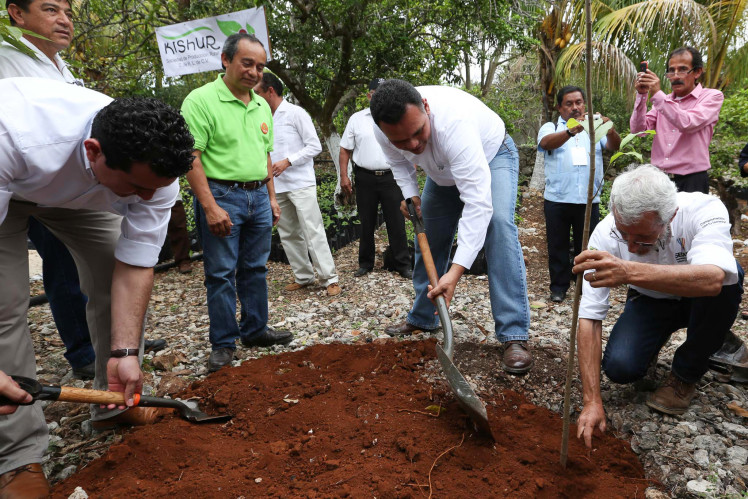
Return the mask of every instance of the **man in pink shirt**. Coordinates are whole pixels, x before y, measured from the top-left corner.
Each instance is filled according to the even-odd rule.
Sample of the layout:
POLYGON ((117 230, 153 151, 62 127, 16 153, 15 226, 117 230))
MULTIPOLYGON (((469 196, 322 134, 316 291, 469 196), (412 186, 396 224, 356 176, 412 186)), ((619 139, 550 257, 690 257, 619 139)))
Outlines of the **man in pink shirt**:
POLYGON ((651 162, 670 175, 679 191, 708 193, 708 171, 711 166, 708 149, 724 98, 721 91, 704 88, 697 81, 703 72, 703 61, 700 53, 692 47, 680 47, 670 55, 665 76, 669 79, 673 92, 667 95, 661 90, 659 77, 650 70, 638 74, 636 84, 637 95, 630 123, 631 133, 652 129, 656 130, 652 149, 651 162), (652 109, 647 112, 647 93, 652 103, 652 109))

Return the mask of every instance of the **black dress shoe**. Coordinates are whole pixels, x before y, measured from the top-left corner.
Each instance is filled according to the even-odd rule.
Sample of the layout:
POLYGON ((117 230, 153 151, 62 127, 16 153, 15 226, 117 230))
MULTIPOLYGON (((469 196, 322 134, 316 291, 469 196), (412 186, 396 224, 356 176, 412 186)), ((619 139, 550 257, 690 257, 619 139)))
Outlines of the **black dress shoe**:
POLYGON ((248 340, 241 339, 243 345, 250 348, 255 347, 267 347, 278 344, 285 345, 293 341, 293 333, 285 330, 278 330, 268 327, 266 331, 248 340))
POLYGON ((89 380, 94 379, 95 375, 95 362, 86 365, 79 368, 73 367, 73 376, 78 379, 89 380))
POLYGON ((372 271, 372 269, 370 268, 359 267, 354 273, 354 277, 360 277, 372 271))
POLYGON ((386 335, 387 334, 391 336, 405 336, 410 335, 417 331, 431 332, 437 329, 427 329, 418 327, 410 324, 406 321, 403 322, 386 327, 384 331, 386 335))
POLYGON ((407 279, 412 279, 413 275, 413 271, 409 268, 405 268, 398 271, 399 275, 404 278, 407 279))
POLYGON ((227 365, 230 365, 234 357, 234 350, 230 348, 226 347, 211 351, 208 362, 208 372, 215 372, 227 365))
POLYGON ((550 297, 552 302, 559 303, 563 302, 566 296, 566 292, 556 291, 552 291, 550 297))
POLYGON ((167 345, 166 341, 162 339, 158 339, 152 340, 146 339, 144 342, 144 353, 154 352, 154 353, 164 349, 167 345))

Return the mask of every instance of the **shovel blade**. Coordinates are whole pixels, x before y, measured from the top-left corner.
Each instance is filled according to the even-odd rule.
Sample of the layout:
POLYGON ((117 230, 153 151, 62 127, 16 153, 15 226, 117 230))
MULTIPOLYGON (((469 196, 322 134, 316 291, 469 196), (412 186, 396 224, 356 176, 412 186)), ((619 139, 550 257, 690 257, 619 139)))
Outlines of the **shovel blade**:
POLYGON ((494 441, 495 439, 490 427, 485 406, 476 394, 467 381, 454 364, 441 346, 437 343, 436 348, 437 356, 444 372, 447 380, 461 407, 470 417, 479 433, 483 434, 489 437, 494 441))

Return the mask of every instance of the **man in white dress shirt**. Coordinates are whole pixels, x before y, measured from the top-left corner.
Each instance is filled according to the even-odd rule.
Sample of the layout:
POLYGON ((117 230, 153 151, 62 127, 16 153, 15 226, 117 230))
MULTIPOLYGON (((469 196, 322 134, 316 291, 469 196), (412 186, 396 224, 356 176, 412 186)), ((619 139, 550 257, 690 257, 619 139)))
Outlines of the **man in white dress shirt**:
POLYGON ((743 271, 734 258, 727 210, 718 198, 698 192, 678 192, 666 174, 653 165, 643 165, 618 176, 611 187, 610 212, 597 226, 590 239, 588 249, 575 258, 574 273, 584 272, 582 300, 580 305, 578 346, 584 405, 578 421, 578 437, 583 436, 589 448, 594 428, 605 431, 606 421, 600 390, 600 368, 614 383, 630 383, 643 377, 672 333, 681 328, 687 328, 686 340, 675 352, 670 373, 664 383, 646 399, 647 405, 657 411, 673 415, 684 414, 696 394, 696 384, 708 369, 709 357, 720 348, 737 315, 742 294, 743 271), (602 321, 608 312, 610 287, 629 285, 625 307, 611 331, 604 350, 602 346, 602 321))
MULTIPOLYGON (((353 171, 357 188, 356 193, 357 210, 361 224, 361 234, 358 259, 359 269, 353 274, 357 277, 365 275, 373 269, 375 261, 375 249, 374 234, 377 227, 378 207, 381 204, 394 263, 394 268, 403 278, 412 279, 412 271, 405 227, 404 218, 400 211, 400 207, 403 197, 390 168, 374 135, 375 126, 369 107, 352 115, 347 124, 340 143, 339 164, 341 190, 348 195, 353 193, 352 183, 348 173, 349 160, 353 159, 353 171)), ((375 77, 369 84, 367 98, 370 101, 378 86, 386 80, 375 77)))
MULTIPOLYGON (((436 287, 431 290, 417 244, 413 281, 416 294, 415 302, 404 322, 384 329, 389 335, 405 335, 417 330, 432 331, 439 325, 432 299, 442 294, 449 305, 461 276, 473 263, 484 244, 488 269, 489 291, 497 339, 505 345, 501 368, 513 374, 527 373, 534 362, 527 344, 530 316, 524 262, 514 218, 519 168, 517 150, 500 117, 476 98, 458 89, 438 86, 415 87, 403 80, 388 80, 380 85, 370 103, 373 119, 379 127, 375 133, 404 197, 411 198, 418 212, 422 213, 426 232, 440 279, 436 287), (414 164, 420 166, 428 176, 422 193, 420 193, 414 164), (456 230, 458 245, 450 267, 449 260, 456 230)), ((407 216, 404 200, 401 210, 407 216)))
POLYGON ((322 149, 311 118, 303 108, 290 103, 283 98, 283 84, 274 74, 266 72, 253 90, 267 101, 273 114, 274 142, 271 157, 276 195, 282 214, 277 228, 294 276, 294 281, 285 287, 285 291, 295 291, 314 283, 316 269, 320 284, 325 287, 329 296, 339 295, 341 291, 335 266, 326 236, 323 222, 317 199, 316 181, 313 159, 322 149))
MULTIPOLYGON (((126 405, 133 406, 133 394, 142 390, 142 326, 153 282, 153 269, 165 238, 170 210, 178 194, 176 179, 191 166, 193 141, 179 112, 153 99, 112 99, 102 94, 62 82, 33 78, 9 78, 0 81, 3 103, 0 107, 0 284, 0 366, 5 373, 36 378, 35 358, 27 321, 29 287, 26 236, 27 220, 32 215, 50 229, 69 249, 79 269, 82 291, 90 298, 89 321, 97 325, 93 338, 98 371, 108 374, 94 382, 95 388, 124 392, 126 405), (123 216, 113 222, 110 212, 123 216)), ((40 491, 47 485, 40 464, 47 447, 47 425, 39 404, 18 408, 13 414, 0 418, 0 496, 10 496, 31 486, 40 491)), ((154 420, 154 409, 115 410, 114 404, 106 409, 92 408, 94 424, 143 424, 154 420)))

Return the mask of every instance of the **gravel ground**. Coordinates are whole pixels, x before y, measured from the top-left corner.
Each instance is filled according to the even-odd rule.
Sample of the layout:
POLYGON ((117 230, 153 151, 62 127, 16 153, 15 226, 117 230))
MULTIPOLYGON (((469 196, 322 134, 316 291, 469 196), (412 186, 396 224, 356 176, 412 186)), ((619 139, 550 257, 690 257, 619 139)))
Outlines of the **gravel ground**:
MULTIPOLYGON (((667 375, 673 353, 685 337, 684 331, 676 333, 660 354, 656 372, 634 387, 611 384, 603 375, 602 389, 611 431, 629 442, 644 464, 648 477, 661 485, 647 489, 646 497, 745 497, 748 480, 748 431, 745 414, 748 407, 748 386, 721 382, 717 374, 709 372, 700 383, 693 405, 682 417, 663 416, 649 410, 644 403, 647 394, 667 375)), ((532 309, 531 341, 537 362, 532 372, 523 377, 507 376, 499 367, 501 349, 493 334, 486 276, 465 276, 458 287, 451 313, 458 346, 454 360, 479 394, 511 388, 525 394, 533 403, 561 413, 572 308, 570 299, 555 305, 548 298, 547 260, 541 195, 524 193, 520 234, 528 266, 529 297, 532 309)), ((237 348, 237 364, 252 358, 299 349, 318 343, 371 341, 382 336, 385 325, 404 319, 414 295, 411 283, 396 274, 378 269, 357 280, 351 275, 357 268, 357 242, 334 254, 343 292, 335 298, 327 297, 322 287, 308 288, 290 294, 281 290, 292 278, 288 265, 269 263, 270 324, 294 331, 295 339, 289 346, 260 349, 237 348)), ((145 356, 146 390, 161 396, 177 393, 194 380, 205 376, 209 350, 206 300, 201 264, 189 276, 171 270, 157 275, 148 317, 147 338, 165 338, 170 346, 157 354, 145 356)), ((75 470, 105 453, 109 446, 123 437, 119 432, 93 433, 87 420, 87 406, 52 402, 45 409, 51 434, 50 446, 44 465, 52 484, 72 474, 75 470)), ((43 381, 82 387, 91 384, 73 379, 47 305, 31 308, 29 322, 37 353, 38 375, 43 381)), ((603 326, 607 336, 623 306, 625 288, 613 291, 611 312, 603 326)), ((575 378, 572 399, 574 421, 581 409, 581 383, 575 378)), ((748 263, 748 246, 737 240, 734 251, 743 264, 748 263)), ((745 320, 738 318, 732 331, 747 340, 745 320)), ((378 234, 377 247, 380 257, 386 245, 386 235, 383 230, 378 234)), ((425 375, 441 378, 438 365, 431 365, 425 375)), ((40 282, 32 280, 32 294, 40 293, 40 282)))

